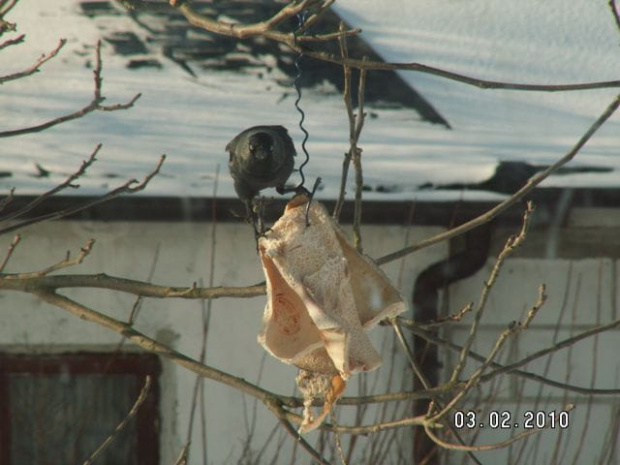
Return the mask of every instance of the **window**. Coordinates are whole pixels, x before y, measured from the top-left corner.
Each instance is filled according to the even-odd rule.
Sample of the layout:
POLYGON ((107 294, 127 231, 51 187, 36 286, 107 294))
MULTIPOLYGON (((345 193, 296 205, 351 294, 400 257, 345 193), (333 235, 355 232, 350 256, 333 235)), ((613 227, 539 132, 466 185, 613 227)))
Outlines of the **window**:
POLYGON ((157 465, 159 461, 158 377, 161 371, 159 359, 153 355, 115 353, 111 354, 74 353, 70 354, 41 355, 0 354, 0 463, 14 465, 80 464, 92 454, 126 416, 138 397, 148 374, 152 377, 152 383, 147 397, 135 416, 97 460, 98 464, 157 465))

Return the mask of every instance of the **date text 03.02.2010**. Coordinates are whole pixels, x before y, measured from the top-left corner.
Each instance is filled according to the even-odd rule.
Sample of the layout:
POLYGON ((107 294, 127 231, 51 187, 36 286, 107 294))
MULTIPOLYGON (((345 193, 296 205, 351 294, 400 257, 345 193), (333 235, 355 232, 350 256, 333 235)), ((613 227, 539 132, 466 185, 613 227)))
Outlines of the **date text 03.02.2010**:
POLYGON ((501 429, 539 429, 543 428, 558 429, 567 429, 569 426, 569 413, 565 411, 526 411, 518 416, 509 411, 490 411, 484 414, 472 410, 468 411, 456 411, 453 416, 454 426, 458 429, 473 429, 478 428, 501 429))

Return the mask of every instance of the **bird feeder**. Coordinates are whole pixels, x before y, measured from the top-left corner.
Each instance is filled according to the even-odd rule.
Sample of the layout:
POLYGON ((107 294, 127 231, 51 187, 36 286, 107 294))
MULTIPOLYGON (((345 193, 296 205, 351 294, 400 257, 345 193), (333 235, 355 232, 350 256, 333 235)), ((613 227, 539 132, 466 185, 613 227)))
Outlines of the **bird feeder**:
POLYGON ((304 420, 299 432, 305 432, 318 427, 345 389, 346 382, 353 373, 375 370, 381 363, 381 358, 365 333, 383 319, 394 317, 407 309, 402 296, 372 260, 352 247, 338 225, 321 204, 311 201, 307 195, 301 193, 288 203, 283 215, 259 241, 259 252, 266 278, 267 298, 262 327, 258 340, 268 352, 278 359, 301 369, 297 382, 305 400, 304 420), (315 398, 324 398, 324 409, 317 418, 313 416, 310 405, 315 398))

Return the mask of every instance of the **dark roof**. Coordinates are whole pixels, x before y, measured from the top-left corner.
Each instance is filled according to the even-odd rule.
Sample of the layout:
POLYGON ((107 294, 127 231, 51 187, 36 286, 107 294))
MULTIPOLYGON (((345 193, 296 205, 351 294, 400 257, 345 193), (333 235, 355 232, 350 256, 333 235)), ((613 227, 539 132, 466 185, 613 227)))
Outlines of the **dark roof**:
MULTIPOLYGON (((102 29, 104 39, 114 47, 116 54, 126 57, 128 68, 151 67, 161 67, 160 59, 166 58, 173 61, 189 74, 195 75, 214 70, 222 70, 244 72, 249 69, 262 72, 264 79, 269 79, 272 63, 292 81, 298 73, 295 64, 297 54, 274 42, 253 38, 241 40, 211 33, 188 24, 182 16, 171 8, 163 8, 153 12, 141 11, 126 12, 135 20, 136 26, 147 32, 147 39, 139 37, 134 30, 102 29)), ((415 109, 424 121, 450 126, 448 121, 423 97, 397 73, 392 71, 371 72, 367 77, 365 101, 372 106, 415 109)), ((264 0, 254 1, 215 0, 193 2, 193 7, 209 16, 231 18, 246 24, 271 17, 282 8, 282 4, 264 0)), ((337 65, 308 58, 308 65, 304 66, 306 59, 302 59, 299 63, 303 70, 298 83, 303 87, 314 87, 329 81, 342 93, 344 86, 343 69, 337 65)), ((102 18, 124 14, 108 1, 86 1, 81 3, 82 12, 96 22, 102 18)), ((334 10, 327 10, 319 22, 308 29, 307 34, 319 34, 337 31, 341 22, 351 29, 355 24, 347 24, 334 10)), ((364 56, 373 61, 385 61, 362 37, 351 37, 346 41, 352 56, 364 56)), ((340 54, 338 41, 330 41, 313 47, 336 55, 340 54)), ((357 73, 353 73, 352 100, 357 101, 357 73)), ((293 31, 298 25, 295 19, 281 26, 284 31, 293 31)))

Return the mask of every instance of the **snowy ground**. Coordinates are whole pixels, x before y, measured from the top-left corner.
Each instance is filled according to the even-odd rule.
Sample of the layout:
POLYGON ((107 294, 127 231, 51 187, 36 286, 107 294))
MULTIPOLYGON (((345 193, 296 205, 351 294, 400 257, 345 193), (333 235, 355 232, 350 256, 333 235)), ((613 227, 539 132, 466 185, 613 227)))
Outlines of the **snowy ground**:
MULTIPOLYGON (((257 124, 285 124, 299 145, 302 136, 293 102, 293 88, 283 89, 251 75, 228 72, 204 73, 194 80, 171 62, 160 69, 127 70, 123 58, 112 55, 110 46, 104 45, 104 90, 108 104, 127 101, 138 91, 144 95, 130 111, 94 114, 38 134, 3 139, 0 148, 0 171, 12 171, 13 177, 0 178, 0 189, 4 192, 14 185, 21 194, 37 193, 54 185, 77 168, 99 142, 104 143, 98 162, 81 182, 82 190, 69 193, 96 194, 131 177, 140 177, 151 170, 161 152, 169 155, 162 172, 144 195, 211 196, 217 165, 221 169, 218 196, 233 197, 232 183, 227 175, 225 145, 240 129, 257 124), (36 162, 52 173, 49 178, 36 178, 36 162)), ((339 0, 336 10, 353 25, 363 28, 365 38, 387 61, 415 61, 476 77, 526 83, 571 83, 619 79, 620 73, 619 34, 605 0, 503 2, 498 0, 442 0, 431 3, 421 0, 339 0)), ((369 118, 362 136, 365 182, 372 187, 383 185, 395 188, 391 194, 371 192, 365 198, 392 200, 412 199, 427 200, 463 197, 461 192, 418 191, 420 184, 480 182, 491 175, 498 161, 510 159, 549 164, 565 154, 616 95, 617 89, 554 93, 484 90, 411 71, 402 75, 448 119, 454 130, 422 122, 413 110, 374 110, 378 118, 369 118)), ((43 71, 29 78, 4 84, 0 91, 0 131, 36 124, 86 105, 92 96, 92 70, 85 67, 102 32, 91 19, 81 16, 76 0, 57 0, 53 2, 21 2, 8 19, 18 23, 20 32, 27 33, 27 44, 1 50, 0 73, 4 75, 25 68, 64 37, 69 41, 59 58, 44 65, 43 71)), ((306 113, 311 159, 305 175, 324 178, 325 186, 319 197, 333 198, 337 193, 342 155, 348 146, 348 128, 341 97, 328 89, 306 91, 301 103, 306 113)), ((620 118, 616 114, 572 163, 614 168, 608 173, 556 176, 546 181, 544 186, 620 187, 620 118)), ((469 192, 465 199, 500 198, 497 194, 469 192)), ((131 19, 118 16, 109 27, 130 27, 131 19)))

